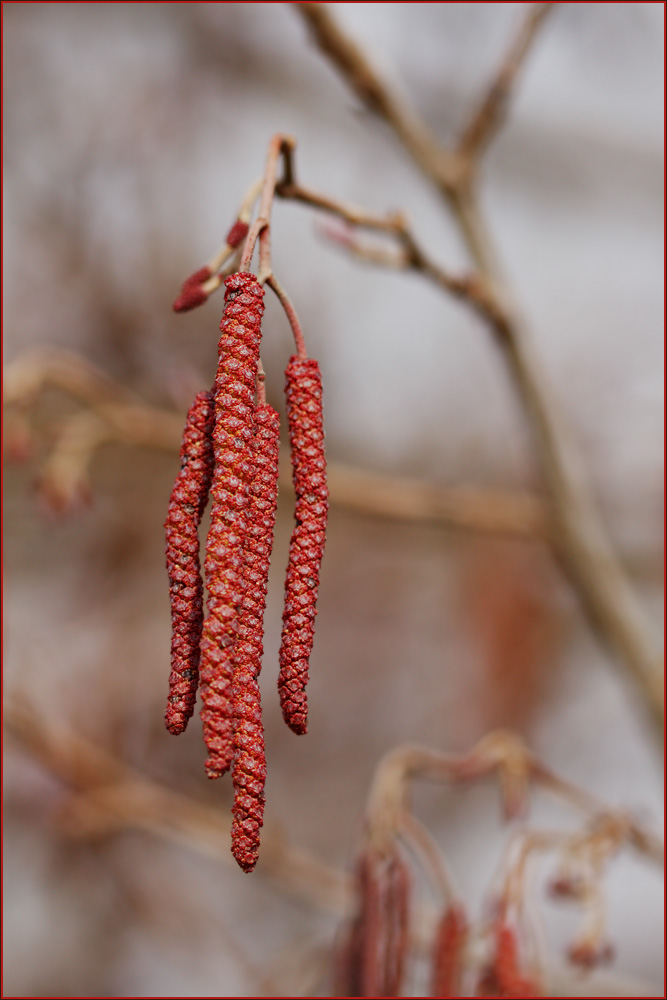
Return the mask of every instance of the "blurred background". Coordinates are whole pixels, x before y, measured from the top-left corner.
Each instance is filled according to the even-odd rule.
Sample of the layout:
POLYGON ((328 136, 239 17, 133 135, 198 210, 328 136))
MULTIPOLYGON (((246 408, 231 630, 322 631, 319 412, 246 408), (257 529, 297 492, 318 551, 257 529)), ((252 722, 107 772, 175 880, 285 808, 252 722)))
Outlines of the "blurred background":
MULTIPOLYGON (((234 867, 223 826, 232 802, 231 781, 207 782, 198 719, 177 741, 163 729, 170 635, 163 527, 178 451, 103 445, 92 462, 91 503, 57 517, 34 487, 59 427, 78 407, 67 392, 49 387, 36 399, 29 455, 5 470, 6 698, 27 724, 7 740, 5 996, 326 996, 336 915, 261 870, 248 877, 234 867), (34 753, 42 722, 91 741, 151 781, 220 813, 223 831, 208 853, 149 829, 86 821, 66 774, 78 752, 34 753)), ((366 113, 311 43, 301 20, 286 3, 7 4, 3 6, 5 77, 5 364, 40 348, 73 350, 149 404, 184 414, 193 394, 213 381, 222 297, 180 317, 170 310, 182 281, 222 243, 245 189, 262 171, 267 141, 276 130, 294 134, 302 183, 380 213, 404 208, 433 256, 456 271, 468 263, 452 221, 385 126, 366 113)), ((345 871, 354 855, 371 777, 382 755, 403 740, 460 752, 496 725, 516 728, 553 769, 655 824, 662 813, 660 758, 633 693, 591 633, 571 588, 543 542, 355 511, 333 494, 313 656, 308 737, 297 738, 282 724, 275 691, 283 577, 292 522, 289 494, 280 506, 267 612, 262 685, 268 761, 266 829, 330 867, 345 871)), ((656 646, 662 633, 663 5, 658 3, 557 4, 527 60, 508 121, 484 164, 483 200, 499 250, 550 382, 585 461, 600 510, 653 626, 656 646)), ((499 353, 475 315, 418 277, 361 264, 330 245, 310 209, 279 201, 274 210, 274 266, 300 312, 309 351, 323 367, 328 457, 353 469, 442 485, 540 492, 531 440, 499 353)), ((453 141, 516 31, 524 3, 334 4, 335 13, 409 97, 443 142, 453 141)), ((435 787, 417 795, 416 808, 451 862, 467 899, 478 908, 504 843, 493 788, 457 793, 435 787)), ((662 896, 655 871, 629 856, 619 860, 609 880, 609 922, 619 975, 661 982, 662 896)), ((289 328, 275 301, 267 300, 263 350, 269 400, 282 410, 283 369, 291 352, 289 328)), ((550 951, 557 961, 576 917, 547 905, 550 951)))

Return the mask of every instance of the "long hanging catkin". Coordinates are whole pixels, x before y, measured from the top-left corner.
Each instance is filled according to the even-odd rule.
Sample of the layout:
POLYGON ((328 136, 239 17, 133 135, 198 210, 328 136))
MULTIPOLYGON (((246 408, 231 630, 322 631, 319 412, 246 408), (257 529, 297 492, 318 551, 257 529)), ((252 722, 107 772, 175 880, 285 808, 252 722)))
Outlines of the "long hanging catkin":
POLYGON ((254 440, 255 474, 251 488, 244 548, 245 564, 244 572, 246 586, 234 652, 233 685, 234 731, 233 735, 234 755, 233 783, 235 790, 232 829, 232 852, 240 867, 247 872, 252 871, 258 859, 260 829, 263 822, 266 769, 260 695, 258 680, 261 666, 264 615, 277 502, 279 439, 279 416, 273 408, 265 404, 258 407, 255 414, 256 432, 254 440))
POLYGON ((321 374, 317 361, 292 356, 286 371, 287 408, 296 501, 295 515, 296 524, 292 534, 285 586, 285 599, 278 685, 284 719, 294 732, 301 734, 307 732, 307 698, 305 689, 308 680, 309 658, 312 649, 320 566, 324 547, 328 507, 328 493, 325 467, 321 374))
POLYGON ((216 778, 230 768, 233 756, 232 711, 233 646, 237 633, 244 586, 244 545, 247 529, 247 514, 254 471, 253 439, 255 434, 255 409, 254 398, 258 365, 261 318, 264 309, 262 288, 253 274, 242 272, 226 278, 226 302, 221 324, 218 371, 215 384, 215 421, 213 436, 215 469, 211 489, 211 523, 206 546, 205 575, 208 594, 207 614, 202 633, 200 670, 204 737, 209 753, 206 768, 209 777, 216 778))
POLYGON ((214 407, 211 392, 201 392, 196 397, 188 413, 180 453, 181 467, 171 494, 166 523, 166 555, 172 618, 171 669, 165 721, 167 729, 174 734, 183 733, 194 710, 199 676, 200 646, 203 621, 203 587, 200 568, 198 526, 207 503, 213 470, 213 451, 212 436, 214 407))

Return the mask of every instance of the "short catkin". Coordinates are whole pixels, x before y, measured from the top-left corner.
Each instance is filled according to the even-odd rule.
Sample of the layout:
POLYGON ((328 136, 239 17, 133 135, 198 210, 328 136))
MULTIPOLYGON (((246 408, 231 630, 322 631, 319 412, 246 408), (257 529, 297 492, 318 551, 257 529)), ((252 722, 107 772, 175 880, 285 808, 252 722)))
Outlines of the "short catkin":
POLYGON ((209 755, 206 765, 208 777, 216 778, 228 770, 233 758, 233 719, 232 702, 233 648, 237 633, 244 588, 244 551, 250 490, 254 475, 255 395, 263 305, 263 290, 254 275, 242 271, 226 278, 226 301, 222 319, 218 370, 215 383, 215 416, 213 439, 215 469, 211 489, 211 523, 206 546, 205 575, 208 594, 207 613, 202 632, 200 669, 204 736, 209 755))
POLYGON ((254 440, 255 472, 250 494, 244 550, 245 564, 244 572, 246 584, 235 645, 233 673, 234 753, 233 783, 235 790, 232 829, 232 852, 240 867, 247 872, 252 871, 258 859, 260 829, 263 822, 266 769, 260 695, 258 681, 261 665, 264 615, 278 493, 279 416, 271 406, 264 404, 258 406, 255 414, 256 430, 254 440))
POLYGON ((309 658, 312 649, 320 566, 324 547, 328 507, 322 407, 322 385, 320 369, 315 360, 292 356, 286 371, 287 411, 296 498, 295 517, 296 521, 291 540, 285 587, 285 597, 278 686, 284 719, 294 732, 301 734, 307 732, 307 705, 306 686, 309 674, 309 658))
POLYGON ((172 619, 171 668, 165 723, 168 730, 174 734, 183 733, 194 710, 199 676, 200 646, 203 621, 203 588, 200 567, 198 527, 207 502, 213 471, 213 449, 212 436, 214 407, 211 392, 200 392, 196 397, 188 413, 180 453, 181 467, 171 494, 166 522, 166 555, 172 619))
POLYGON ((212 272, 206 265, 189 276, 183 284, 181 290, 172 307, 175 312, 184 312, 195 308, 207 300, 207 294, 202 287, 203 283, 212 278, 212 272))

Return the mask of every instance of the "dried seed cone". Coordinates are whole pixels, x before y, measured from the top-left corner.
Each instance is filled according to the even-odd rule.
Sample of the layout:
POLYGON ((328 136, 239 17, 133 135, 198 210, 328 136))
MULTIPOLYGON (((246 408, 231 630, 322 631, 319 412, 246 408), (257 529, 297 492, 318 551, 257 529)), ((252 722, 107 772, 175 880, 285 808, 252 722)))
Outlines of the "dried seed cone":
POLYGON ((254 441, 255 475, 250 494, 245 545, 245 590, 234 654, 233 686, 234 732, 233 736, 234 754, 233 782, 235 790, 232 829, 232 852, 240 867, 247 872, 252 871, 258 859, 260 829, 263 823, 266 768, 260 696, 258 681, 261 665, 264 615, 277 502, 278 482, 279 416, 269 405, 262 405, 256 409, 256 431, 254 441))
POLYGON ((292 535, 285 586, 285 600, 278 686, 284 719, 294 732, 301 735, 307 731, 307 707, 306 686, 309 674, 309 657, 312 649, 320 566, 324 547, 328 507, 328 494, 324 448, 321 375, 317 361, 292 356, 286 371, 286 384, 288 419, 296 500, 295 516, 296 524, 292 535))
POLYGON ((166 522, 166 555, 172 618, 171 669, 165 722, 168 730, 175 735, 183 732, 194 710, 199 676, 200 646, 203 621, 203 587, 200 569, 198 526, 207 503, 213 470, 213 449, 212 436, 214 407, 211 392, 201 392, 196 397, 188 413, 180 452, 181 468, 172 490, 166 522))
POLYGON ((205 575, 208 594, 207 614, 202 633, 200 670, 204 737, 209 753, 206 768, 209 778, 218 777, 231 767, 233 753, 232 730, 232 658, 244 588, 244 547, 250 491, 254 473, 253 439, 255 434, 254 396, 259 354, 260 327, 263 310, 263 291, 253 274, 238 273, 226 278, 226 302, 221 324, 218 371, 215 384, 215 419, 213 438, 215 468, 211 490, 211 523, 206 546, 205 575))

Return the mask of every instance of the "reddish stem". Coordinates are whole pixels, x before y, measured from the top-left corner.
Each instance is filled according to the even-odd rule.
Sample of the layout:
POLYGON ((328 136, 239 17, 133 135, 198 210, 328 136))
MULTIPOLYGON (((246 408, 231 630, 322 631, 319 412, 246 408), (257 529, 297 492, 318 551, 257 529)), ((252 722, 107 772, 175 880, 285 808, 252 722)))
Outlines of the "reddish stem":
POLYGON ((260 359, 258 364, 257 381, 256 386, 257 384, 257 407, 266 406, 265 373, 260 359))
POLYGON ((262 186, 258 215, 257 219, 249 231, 245 242, 239 270, 244 271, 248 269, 253 255, 256 242, 259 237, 260 247, 260 269, 263 274, 270 274, 271 270, 270 243, 270 218, 277 180, 277 169, 279 160, 282 154, 286 157, 295 144, 292 137, 278 133, 270 140, 262 186))
POLYGON ((289 321, 293 334, 298 358, 302 360, 307 358, 307 354, 302 329, 294 307, 289 297, 272 273, 266 279, 266 283, 271 287, 281 303, 289 321))

